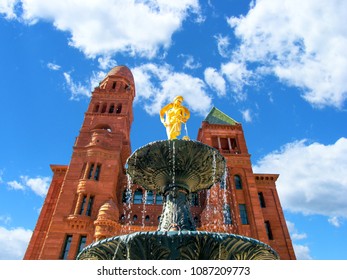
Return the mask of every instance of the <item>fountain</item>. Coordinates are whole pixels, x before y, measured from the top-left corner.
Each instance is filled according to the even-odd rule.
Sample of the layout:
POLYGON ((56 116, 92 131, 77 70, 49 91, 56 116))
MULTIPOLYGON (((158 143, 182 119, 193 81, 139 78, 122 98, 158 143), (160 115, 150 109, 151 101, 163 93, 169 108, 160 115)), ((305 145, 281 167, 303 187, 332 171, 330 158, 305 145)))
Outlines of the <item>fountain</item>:
POLYGON ((255 239, 235 234, 197 231, 190 211, 189 194, 208 189, 220 182, 224 176, 226 168, 225 158, 216 149, 197 141, 189 140, 187 136, 182 140, 177 138, 181 130, 181 123, 185 123, 189 117, 189 111, 181 105, 183 98, 179 96, 171 103, 164 107, 160 113, 161 119, 167 130, 168 140, 152 142, 138 149, 128 158, 126 168, 127 175, 131 178, 133 183, 142 186, 146 189, 160 193, 164 196, 163 210, 157 231, 138 232, 109 238, 93 243, 82 250, 76 259, 83 260, 87 259, 102 260, 149 260, 169 259, 173 260, 182 259, 196 260, 200 259, 219 260, 236 259, 240 260, 263 259, 279 259, 278 255, 270 246, 255 239), (163 119, 166 112, 166 120, 163 119))

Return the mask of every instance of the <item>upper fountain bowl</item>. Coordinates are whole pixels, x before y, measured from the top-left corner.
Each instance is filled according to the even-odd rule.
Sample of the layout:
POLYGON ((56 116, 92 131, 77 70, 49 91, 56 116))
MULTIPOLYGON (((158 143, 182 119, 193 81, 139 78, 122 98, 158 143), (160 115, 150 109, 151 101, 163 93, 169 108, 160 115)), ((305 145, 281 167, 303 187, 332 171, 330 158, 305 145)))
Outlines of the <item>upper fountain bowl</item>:
POLYGON ((220 182, 225 174, 225 166, 226 168, 225 158, 215 149, 198 141, 186 140, 164 140, 150 143, 136 150, 127 160, 127 174, 132 178, 132 183, 140 185, 148 190, 152 190, 163 194, 169 188, 176 186, 183 188, 188 192, 195 192, 212 187, 216 183, 220 182))

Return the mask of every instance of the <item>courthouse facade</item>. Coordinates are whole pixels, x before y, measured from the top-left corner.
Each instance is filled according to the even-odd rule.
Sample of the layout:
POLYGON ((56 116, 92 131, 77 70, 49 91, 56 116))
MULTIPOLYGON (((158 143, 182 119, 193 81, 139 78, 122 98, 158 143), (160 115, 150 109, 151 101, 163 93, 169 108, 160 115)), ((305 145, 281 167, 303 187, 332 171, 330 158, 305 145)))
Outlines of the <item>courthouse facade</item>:
MULTIPOLYGON (((128 182, 124 167, 127 159, 131 155, 130 131, 133 120, 133 102, 135 95, 135 83, 131 71, 125 66, 117 66, 111 70, 94 90, 79 134, 74 144, 70 165, 51 165, 53 178, 38 220, 26 252, 24 259, 75 259, 78 253, 88 244, 105 238, 137 231, 156 231, 162 210, 163 199, 160 193, 146 191, 140 186, 132 185, 129 192, 128 182)), ((257 174, 253 173, 242 125, 216 108, 212 108, 202 123, 198 133, 197 140, 218 149, 227 161, 227 177, 224 184, 215 185, 209 190, 191 194, 191 209, 197 229, 202 231, 227 232, 251 237, 268 244, 277 251, 281 259, 296 259, 276 188, 277 174, 257 174)))

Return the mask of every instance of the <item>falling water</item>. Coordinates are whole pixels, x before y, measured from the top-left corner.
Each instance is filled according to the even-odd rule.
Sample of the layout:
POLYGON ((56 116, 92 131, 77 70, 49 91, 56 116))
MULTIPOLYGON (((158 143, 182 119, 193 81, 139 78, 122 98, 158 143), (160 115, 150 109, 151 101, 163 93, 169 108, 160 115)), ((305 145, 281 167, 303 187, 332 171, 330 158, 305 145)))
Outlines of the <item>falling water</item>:
MULTIPOLYGON (((226 184, 227 176, 227 169, 225 166, 225 168, 222 179, 220 185, 222 190, 223 198, 223 216, 225 220, 228 215, 226 206, 224 205, 228 205, 227 194, 227 182, 226 184)), ((228 227, 227 225, 224 221, 223 226, 223 227, 226 232, 228 227)), ((231 216, 231 213, 230 214, 231 216)))
POLYGON ((185 131, 187 137, 189 137, 186 123, 184 123, 185 131))
POLYGON ((132 211, 132 187, 133 185, 132 180, 129 174, 127 174, 127 181, 126 198, 126 207, 124 207, 125 222, 125 226, 129 228, 127 229, 130 230, 130 222, 132 211), (128 212, 128 214, 126 217, 126 212, 128 212))
POLYGON ((148 191, 146 190, 143 198, 143 202, 142 217, 142 228, 146 227, 145 226, 145 215, 146 211, 147 197, 148 191))
POLYGON ((175 183, 175 159, 176 161, 175 154, 175 143, 173 140, 172 144, 173 142, 172 155, 172 165, 173 163, 172 170, 172 184, 174 187, 175 183))

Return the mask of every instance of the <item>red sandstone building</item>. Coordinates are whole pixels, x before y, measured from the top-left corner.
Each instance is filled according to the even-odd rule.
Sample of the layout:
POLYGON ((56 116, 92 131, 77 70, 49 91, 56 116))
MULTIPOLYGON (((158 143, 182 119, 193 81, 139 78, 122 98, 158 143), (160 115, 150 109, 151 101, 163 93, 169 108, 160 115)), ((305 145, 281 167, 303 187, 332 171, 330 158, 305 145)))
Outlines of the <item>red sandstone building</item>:
MULTIPOLYGON (((147 192, 140 186, 132 186, 130 193, 127 187, 128 183, 124 168, 127 158, 131 155, 130 138, 130 131, 133 118, 132 106, 135 95, 135 83, 131 72, 126 66, 119 66, 112 69, 94 91, 79 134, 74 145, 70 165, 50 165, 54 175, 37 223, 25 255, 23 259, 74 259, 83 247, 95 241, 109 237, 137 231, 156 231, 162 209, 162 197, 159 193, 147 192)), ((214 107, 202 123, 198 133, 198 140, 219 150, 226 159, 228 175, 226 179, 226 184, 216 185, 209 190, 191 195, 191 209, 198 230, 233 233, 251 237, 268 244, 277 251, 281 259, 296 259, 277 192, 275 183, 279 174, 254 174, 241 123, 237 122, 214 107)))

